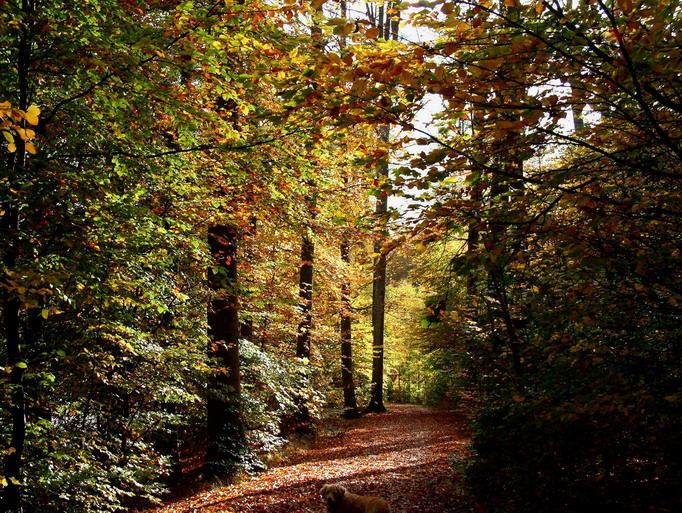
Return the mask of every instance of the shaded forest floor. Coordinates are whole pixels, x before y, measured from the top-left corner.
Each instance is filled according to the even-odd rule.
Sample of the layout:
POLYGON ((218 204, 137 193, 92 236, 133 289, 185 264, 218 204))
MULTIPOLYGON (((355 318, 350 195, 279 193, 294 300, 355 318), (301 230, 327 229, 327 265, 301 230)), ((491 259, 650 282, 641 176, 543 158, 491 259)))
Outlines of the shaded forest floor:
POLYGON ((452 471, 452 458, 465 456, 469 437, 464 416, 416 405, 389 405, 387 414, 365 416, 359 419, 343 423, 343 431, 320 437, 307 449, 303 449, 285 459, 272 468, 255 476, 248 477, 233 485, 220 487, 175 501, 155 511, 159 513, 296 513, 325 511, 318 492, 322 485, 328 483, 340 483, 356 494, 379 495, 387 499, 395 513, 443 513, 450 510, 465 513, 471 510, 466 497, 462 496, 457 476, 452 471))

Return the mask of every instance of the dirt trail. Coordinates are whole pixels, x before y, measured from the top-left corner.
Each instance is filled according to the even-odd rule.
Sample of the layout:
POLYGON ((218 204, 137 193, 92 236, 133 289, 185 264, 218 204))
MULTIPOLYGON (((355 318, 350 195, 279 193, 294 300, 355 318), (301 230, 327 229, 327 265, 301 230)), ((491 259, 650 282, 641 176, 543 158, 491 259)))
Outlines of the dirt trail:
POLYGON ((387 414, 369 415, 348 423, 348 429, 339 434, 319 438, 311 448, 295 455, 276 467, 229 487, 218 488, 172 503, 156 512, 161 513, 296 513, 325 511, 318 494, 319 488, 326 483, 341 483, 354 493, 383 496, 391 503, 392 511, 398 513, 443 513, 455 505, 458 512, 464 512, 464 499, 457 494, 455 479, 450 469, 453 454, 463 454, 468 440, 462 417, 457 415, 416 405, 389 405, 387 414))

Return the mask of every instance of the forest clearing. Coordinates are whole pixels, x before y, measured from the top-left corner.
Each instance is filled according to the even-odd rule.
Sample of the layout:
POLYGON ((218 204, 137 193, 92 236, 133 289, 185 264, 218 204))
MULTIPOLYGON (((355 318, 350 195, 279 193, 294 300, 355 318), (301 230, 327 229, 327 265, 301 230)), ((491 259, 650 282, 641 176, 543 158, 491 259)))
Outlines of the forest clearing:
POLYGON ((0 313, 0 513, 264 512, 343 511, 437 513, 676 513, 682 510, 682 74, 682 5, 673 0, 0 0, 0 313))

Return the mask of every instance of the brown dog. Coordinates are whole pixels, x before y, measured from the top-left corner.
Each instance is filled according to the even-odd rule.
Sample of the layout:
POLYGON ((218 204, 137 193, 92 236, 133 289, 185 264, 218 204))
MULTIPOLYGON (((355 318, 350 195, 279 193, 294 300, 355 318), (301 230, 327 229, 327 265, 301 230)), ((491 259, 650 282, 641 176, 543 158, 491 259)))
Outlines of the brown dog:
POLYGON ((321 488, 320 493, 327 506, 328 513, 390 513, 389 505, 386 500, 379 497, 358 495, 348 492, 343 486, 327 484, 321 488))

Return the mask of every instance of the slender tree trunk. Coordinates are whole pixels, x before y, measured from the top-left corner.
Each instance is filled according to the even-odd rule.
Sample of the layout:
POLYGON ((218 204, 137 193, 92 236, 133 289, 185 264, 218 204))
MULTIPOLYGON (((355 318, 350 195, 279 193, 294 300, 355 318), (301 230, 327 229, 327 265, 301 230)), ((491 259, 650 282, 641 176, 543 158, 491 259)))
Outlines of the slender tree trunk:
MULTIPOLYGON (((342 384, 344 396, 344 418, 359 418, 355 389, 353 371, 352 338, 351 297, 351 286, 349 276, 345 275, 341 287, 341 305, 340 326, 341 348, 341 366, 342 384)), ((350 236, 347 230, 343 233, 340 247, 341 259, 348 267, 350 263, 350 236)), ((340 0, 341 18, 347 18, 347 5, 346 0, 340 0)), ((342 36, 340 40, 342 54, 346 47, 346 37, 342 36)), ((344 183, 348 185, 350 180, 347 174, 344 178, 344 183)))
MULTIPOLYGON (((4 464, 4 475, 8 482, 2 495, 2 511, 21 513, 23 509, 20 484, 22 480, 23 458, 26 434, 26 403, 24 387, 24 374, 22 344, 20 328, 20 299, 8 284, 3 289, 2 307, 7 360, 5 365, 11 368, 9 382, 11 403, 9 407, 11 423, 10 453, 6 454, 4 464)), ((2 221, 2 232, 6 235, 7 245, 3 259, 4 267, 8 273, 15 269, 19 253, 19 230, 20 214, 19 207, 15 201, 9 200, 5 206, 2 221)), ((26 19, 20 35, 17 67, 18 71, 19 109, 24 111, 28 108, 29 98, 29 70, 31 55, 30 30, 27 25, 30 21, 26 19)), ((15 176, 23 176, 26 165, 26 150, 24 142, 21 138, 15 137, 16 150, 10 162, 11 178, 15 176)), ((34 8, 27 0, 22 0, 21 9, 28 19, 34 8)), ((3 282, 11 276, 5 275, 3 282)))
MULTIPOLYGON (((301 435, 311 432, 310 412, 307 404, 310 386, 309 379, 309 374, 303 360, 309 360, 311 349, 311 335, 313 320, 312 316, 314 264, 315 250, 312 228, 312 221, 315 217, 316 205, 316 183, 312 180, 307 183, 309 190, 309 195, 305 198, 309 216, 305 223, 301 247, 301 263, 299 269, 299 311, 302 316, 297 329, 296 346, 296 357, 301 360, 302 365, 299 372, 299 390, 294 399, 297 407, 294 416, 294 430, 301 435)), ((313 48, 320 52, 324 52, 324 42, 319 22, 323 11, 321 3, 311 14, 311 37, 313 48)))
MULTIPOLYGON (((357 405, 353 373, 352 336, 352 330, 350 284, 350 279, 346 276, 341 286, 341 313, 340 324, 341 346, 341 365, 342 383, 344 395, 344 417, 349 418, 356 418, 359 416, 357 405)), ((350 264, 350 239, 348 233, 344 233, 340 249, 342 261, 347 265, 350 264)))
MULTIPOLYGON (((378 255, 374 263, 372 297, 372 374, 370 402, 365 411, 381 413, 386 411, 383 401, 384 340, 385 320, 386 267, 386 256, 382 248, 385 237, 385 230, 388 207, 388 195, 382 191, 377 201, 375 212, 379 226, 377 237, 374 244, 374 253, 378 255)), ((382 126, 379 130, 380 139, 384 142, 388 142, 389 132, 389 126, 382 126)), ((385 180, 388 176, 388 161, 386 160, 380 167, 379 172, 381 179, 385 180)))
MULTIPOLYGON (((314 242, 312 238, 311 228, 308 224, 302 240, 301 251, 301 264, 299 270, 299 311, 302 317, 297 329, 296 348, 296 357, 302 360, 309 360, 311 352, 311 341, 312 319, 314 264, 314 242)), ((310 414, 307 402, 307 391, 309 387, 309 377, 304 365, 300 372, 299 391, 295 398, 297 409, 294 417, 295 425, 294 430, 300 434, 310 432, 310 414)))
MULTIPOLYGON (((381 413, 386 411, 383 401, 384 340, 385 320, 386 264, 386 256, 382 249, 387 221, 388 205, 388 195, 382 191, 376 203, 375 212, 379 226, 377 237, 374 244, 374 253, 379 255, 375 261, 373 275, 372 312, 373 343, 372 376, 370 402, 365 411, 381 413)), ((387 10, 383 3, 379 7, 375 22, 380 34, 386 39, 398 39, 398 22, 391 19, 393 15, 387 12, 396 5, 390 3, 387 10)), ((390 128, 387 124, 377 129, 379 139, 384 143, 389 143, 390 128)), ((388 157, 380 166, 378 171, 381 184, 385 182, 389 173, 388 157)))
POLYGON ((299 270, 299 308, 302 318, 299 324, 297 332, 296 349, 296 356, 300 358, 310 358, 310 337, 312 326, 313 274, 314 276, 314 252, 315 246, 308 226, 303 237, 301 247, 301 264, 299 270))
MULTIPOLYGON (((11 432, 10 445, 12 452, 6 454, 5 459, 4 475, 8 482, 4 490, 3 497, 2 511, 19 513, 23 510, 21 502, 21 488, 18 484, 22 477, 22 461, 26 431, 24 379, 24 369, 18 365, 23 361, 19 316, 20 306, 20 300, 12 290, 3 287, 3 317, 7 359, 6 364, 11 370, 9 378, 10 396, 11 402, 9 406, 11 425, 11 432)), ((18 227, 18 211, 17 207, 13 207, 3 215, 3 232, 9 235, 15 244, 18 227)), ((4 256, 3 260, 7 270, 13 269, 16 264, 16 247, 10 246, 4 256)), ((17 145, 17 152, 21 151, 17 145)))
POLYGON ((208 442, 206 462, 207 476, 214 477, 231 474, 243 460, 246 448, 242 416, 239 347, 240 326, 238 312, 239 305, 236 255, 237 251, 238 229, 232 225, 220 225, 209 228, 209 245, 213 260, 213 265, 209 271, 209 286, 211 290, 220 295, 211 301, 208 314, 209 336, 209 357, 216 370, 210 385, 207 407, 207 428, 208 442))

